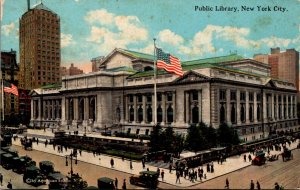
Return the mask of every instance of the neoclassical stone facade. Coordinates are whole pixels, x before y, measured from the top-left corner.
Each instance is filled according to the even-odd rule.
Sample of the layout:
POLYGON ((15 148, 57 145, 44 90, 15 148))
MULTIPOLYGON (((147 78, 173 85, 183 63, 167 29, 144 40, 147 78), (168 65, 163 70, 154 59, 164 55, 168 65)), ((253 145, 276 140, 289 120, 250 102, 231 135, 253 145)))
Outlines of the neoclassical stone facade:
MULTIPOLYGON (((228 123, 234 127, 242 140, 249 141, 267 137, 270 132, 275 131, 299 130, 297 122, 297 92, 293 84, 268 77, 270 67, 253 60, 234 57, 230 60, 226 55, 223 59, 207 60, 203 59, 197 61, 183 62, 184 76, 181 78, 163 71, 158 71, 157 82, 157 122, 164 127, 171 126, 177 132, 186 133, 188 126, 192 123, 203 122, 216 128, 223 122, 228 123), (259 69, 264 75, 256 73, 259 69)), ((116 49, 103 59, 100 71, 87 74, 66 77, 62 79, 62 85, 49 88, 36 89, 32 91, 32 106, 31 125, 42 127, 55 127, 60 126, 70 130, 93 131, 107 130, 128 132, 138 134, 149 134, 154 124, 154 107, 153 70, 150 69, 153 64, 153 56, 121 49, 116 49)))

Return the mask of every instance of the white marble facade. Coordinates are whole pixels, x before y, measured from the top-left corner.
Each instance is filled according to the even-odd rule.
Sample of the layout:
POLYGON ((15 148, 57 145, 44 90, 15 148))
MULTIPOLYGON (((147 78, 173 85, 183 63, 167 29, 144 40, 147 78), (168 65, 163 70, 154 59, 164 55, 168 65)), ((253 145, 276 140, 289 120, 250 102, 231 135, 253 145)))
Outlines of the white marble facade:
MULTIPOLYGON (((270 131, 275 131, 299 130, 297 120, 297 92, 293 84, 286 82, 269 78, 268 73, 262 75, 240 70, 219 66, 212 67, 196 67, 191 70, 184 68, 184 76, 180 78, 171 74, 157 75, 157 120, 163 127, 172 126, 176 132, 186 133, 188 126, 192 123, 203 122, 216 128, 224 121, 234 126, 241 139, 247 141, 256 140, 267 136, 270 131)), ((103 60, 106 69, 96 72, 63 78, 61 88, 55 89, 36 89, 32 91, 32 104, 31 125, 39 127, 61 127, 71 130, 99 131, 105 129, 141 134, 149 134, 154 124, 154 102, 153 77, 149 71, 134 73, 137 67, 140 71, 151 64, 153 60, 129 54, 124 50, 116 49, 103 60)), ((251 59, 247 63, 247 70, 251 64, 251 59)))

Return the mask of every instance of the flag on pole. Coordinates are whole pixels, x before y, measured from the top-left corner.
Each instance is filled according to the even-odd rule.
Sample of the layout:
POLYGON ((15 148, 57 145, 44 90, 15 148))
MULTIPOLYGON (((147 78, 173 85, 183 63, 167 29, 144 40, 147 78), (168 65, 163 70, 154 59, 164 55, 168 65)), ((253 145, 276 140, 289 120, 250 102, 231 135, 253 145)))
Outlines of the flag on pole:
POLYGON ((157 68, 165 69, 166 71, 171 73, 175 73, 176 75, 183 76, 183 73, 180 61, 179 59, 167 53, 163 52, 163 50, 159 48, 156 48, 157 62, 157 68))
POLYGON ((8 82, 4 80, 3 82, 4 84, 4 92, 9 93, 11 93, 15 95, 16 96, 20 95, 18 93, 18 89, 15 85, 8 82))

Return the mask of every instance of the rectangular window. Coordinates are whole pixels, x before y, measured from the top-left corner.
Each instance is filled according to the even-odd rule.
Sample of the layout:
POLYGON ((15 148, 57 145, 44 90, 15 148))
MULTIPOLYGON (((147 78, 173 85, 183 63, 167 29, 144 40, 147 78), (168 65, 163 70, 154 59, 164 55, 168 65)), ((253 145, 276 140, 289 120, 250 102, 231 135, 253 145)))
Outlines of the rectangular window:
POLYGON ((157 100, 158 102, 162 101, 162 95, 163 94, 159 93, 157 95, 157 100))
POLYGON ((245 93, 246 92, 240 92, 240 99, 241 101, 245 101, 245 96, 246 98, 245 93))
POLYGON ((198 92, 197 91, 193 91, 192 94, 192 100, 197 101, 198 99, 198 92))
POLYGON ((260 102, 261 100, 261 94, 259 92, 257 95, 257 102, 260 102))
POLYGON ((137 97, 139 103, 141 103, 143 98, 143 97, 140 93, 137 97))
POLYGON ((254 96, 253 92, 249 92, 249 101, 253 101, 254 100, 254 96))
POLYGON ((230 100, 232 101, 236 101, 236 91, 231 91, 230 94, 230 100))
POLYGON ((147 102, 152 102, 152 96, 151 95, 147 95, 147 102))
POLYGON ((129 102, 132 103, 133 103, 133 95, 129 95, 129 102))
POLYGON ((226 101, 226 90, 222 89, 220 90, 219 99, 225 101, 226 101))
POLYGON ((145 135, 149 135, 149 129, 146 129, 145 135))
POLYGON ((172 101, 173 95, 172 93, 167 93, 167 101, 172 101))
POLYGON ((137 129, 136 131, 136 135, 138 135, 140 131, 140 129, 137 129))

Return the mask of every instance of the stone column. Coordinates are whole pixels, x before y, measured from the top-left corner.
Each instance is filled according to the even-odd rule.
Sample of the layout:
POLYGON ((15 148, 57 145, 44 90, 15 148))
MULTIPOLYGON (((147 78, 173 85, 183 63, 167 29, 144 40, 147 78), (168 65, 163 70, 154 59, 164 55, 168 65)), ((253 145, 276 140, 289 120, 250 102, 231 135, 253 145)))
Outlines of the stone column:
POLYGON ((161 125, 165 125, 166 121, 166 97, 164 92, 160 95, 162 95, 161 108, 162 106, 162 120, 161 125))
POLYGON ((186 109, 185 121, 187 124, 191 123, 190 120, 190 93, 187 91, 183 92, 185 93, 185 111, 186 109))
POLYGON ((182 89, 178 89, 176 92, 177 94, 175 99, 176 103, 176 110, 174 112, 175 117, 177 118, 176 123, 175 125, 179 127, 180 126, 184 126, 184 115, 186 111, 185 102, 186 101, 184 97, 185 97, 184 94, 185 93, 182 89))
POLYGON ((267 101, 266 94, 264 91, 262 95, 263 106, 261 107, 263 107, 262 112, 263 110, 263 118, 262 118, 265 123, 267 120, 267 108, 268 110, 267 105, 267 101))
POLYGON ((231 93, 229 89, 227 89, 226 92, 226 121, 227 123, 231 123, 231 110, 230 95, 231 93))
POLYGON ((129 119, 129 116, 128 118, 129 114, 129 110, 128 101, 128 97, 126 94, 124 98, 125 98, 125 123, 128 123, 129 119))
POLYGON ((248 124, 250 123, 250 119, 249 116, 250 118, 249 111, 250 106, 249 101, 249 91, 246 91, 245 94, 246 101, 245 102, 245 114, 246 118, 245 123, 248 124))
POLYGON ((83 97, 84 105, 84 115, 83 122, 83 126, 87 126, 89 123, 88 124, 89 118, 89 97, 83 97))
POLYGON ((33 97, 31 100, 31 120, 32 120, 36 119, 34 117, 35 109, 35 105, 33 97))
POLYGON ((198 103, 199 117, 199 122, 202 122, 202 101, 201 103, 202 97, 202 92, 200 89, 198 92, 198 103))
POLYGON ((138 119, 137 115, 138 111, 137 102, 137 95, 133 95, 133 99, 134 107, 133 105, 134 109, 134 119, 133 123, 137 123, 137 119, 138 119))
POLYGON ((259 122, 257 120, 257 92, 254 92, 253 95, 253 113, 254 123, 255 123, 259 122))
POLYGON ((66 114, 67 114, 66 110, 67 112, 66 103, 66 97, 64 96, 62 96, 61 105, 61 122, 62 126, 68 125, 67 124, 67 119, 66 114))
POLYGON ((237 125, 241 125, 241 112, 240 97, 240 91, 238 88, 236 93, 237 102, 236 100, 237 104, 236 108, 237 112, 237 125))
POLYGON ((146 117, 147 113, 146 98, 147 98, 146 95, 142 95, 142 101, 143 115, 143 119, 141 123, 144 124, 146 123, 147 118, 146 117))
POLYGON ((271 96, 271 119, 272 117, 274 121, 275 119, 274 113, 275 115, 274 110, 274 95, 272 91, 271 96))
POLYGON ((154 113, 156 112, 157 108, 155 108, 155 102, 154 104, 155 100, 155 97, 153 93, 152 96, 152 120, 151 124, 154 124, 155 118, 155 114, 154 113))
POLYGON ((173 111, 173 123, 176 123, 176 91, 173 92, 172 100, 172 104, 173 106, 172 105, 173 111))
POLYGON ((288 119, 289 118, 288 115, 288 107, 289 109, 288 104, 288 95, 286 95, 286 118, 288 119))
POLYGON ((78 114, 79 109, 78 102, 78 97, 74 97, 73 100, 74 104, 73 105, 74 119, 76 122, 78 121, 79 117, 79 112, 78 114))
POLYGON ((284 96, 282 93, 281 98, 281 117, 283 121, 284 119, 284 96))
POLYGON ((38 120, 39 120, 43 119, 41 117, 41 98, 39 98, 38 101, 38 111, 37 109, 38 113, 38 120))

